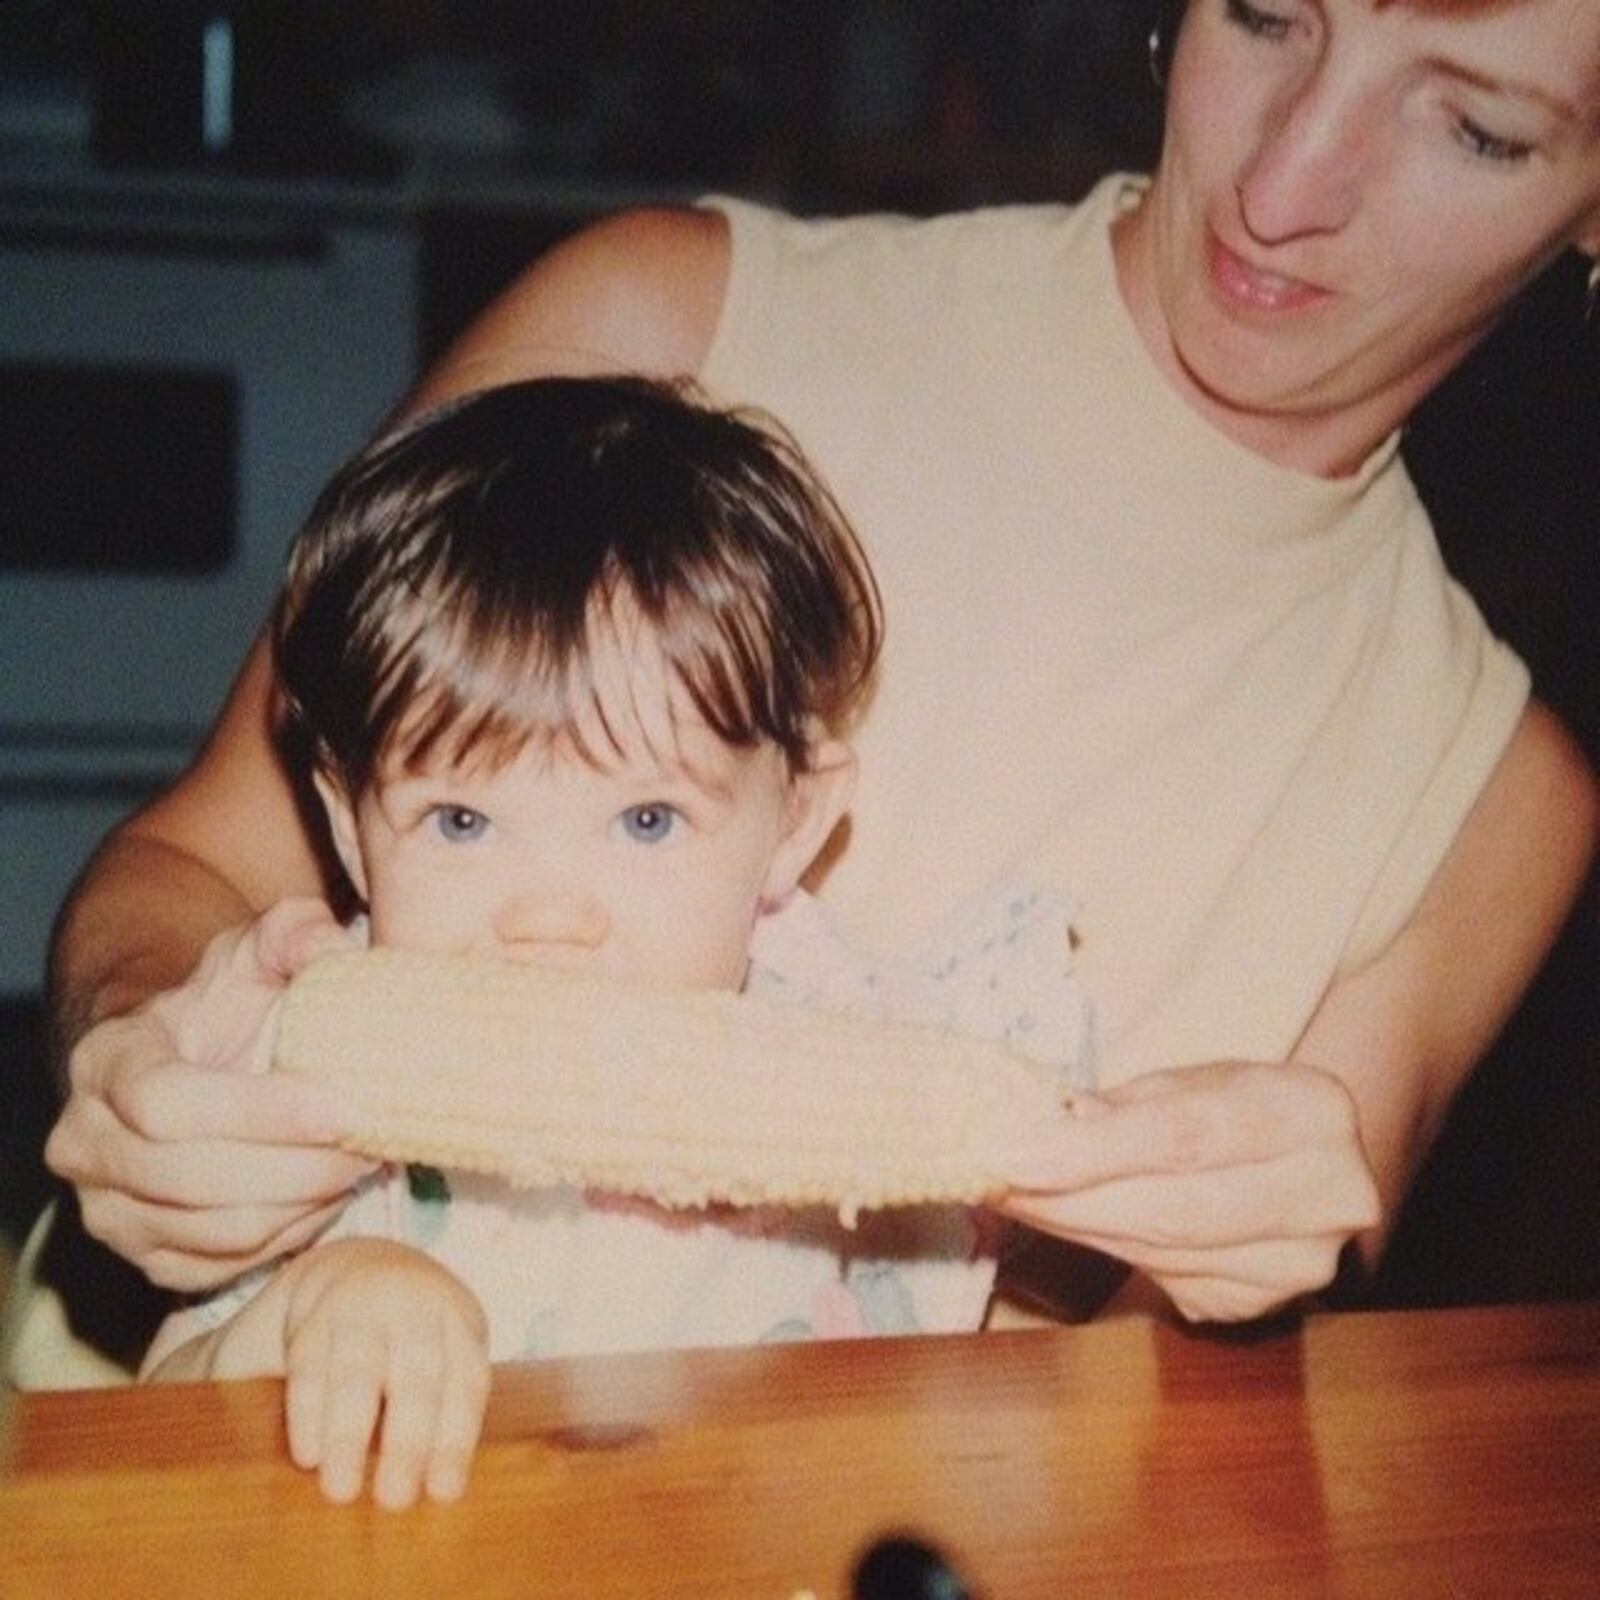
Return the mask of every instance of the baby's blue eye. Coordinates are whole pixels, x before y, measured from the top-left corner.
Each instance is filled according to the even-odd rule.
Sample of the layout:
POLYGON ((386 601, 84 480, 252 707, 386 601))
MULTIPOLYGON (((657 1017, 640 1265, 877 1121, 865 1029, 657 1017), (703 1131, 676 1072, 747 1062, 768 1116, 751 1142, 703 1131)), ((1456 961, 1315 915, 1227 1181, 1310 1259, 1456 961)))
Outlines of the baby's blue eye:
POLYGON ((620 820, 625 833, 637 842, 653 844, 661 842, 671 833, 676 823, 678 814, 672 806, 661 803, 647 803, 631 807, 621 813, 620 820))
POLYGON ((480 839, 488 827, 488 818, 478 811, 465 806, 441 805, 432 809, 431 817, 435 830, 442 839, 450 843, 467 843, 480 839))

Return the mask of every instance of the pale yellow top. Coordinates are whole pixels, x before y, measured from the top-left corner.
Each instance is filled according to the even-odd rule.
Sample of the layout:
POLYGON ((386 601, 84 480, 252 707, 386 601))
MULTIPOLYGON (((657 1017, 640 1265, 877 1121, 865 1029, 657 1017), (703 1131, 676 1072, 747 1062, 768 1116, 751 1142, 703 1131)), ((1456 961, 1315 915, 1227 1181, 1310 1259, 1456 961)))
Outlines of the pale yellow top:
POLYGON ((731 287, 701 378, 718 398, 763 406, 792 429, 854 519, 882 586, 888 622, 881 686, 858 734, 862 773, 848 841, 821 887, 855 942, 891 953, 905 948, 999 877, 1071 893, 1081 902, 1079 972, 1101 1016, 1104 1082, 1155 1066, 1227 1056, 1274 1059, 1288 1054, 1332 975, 1377 953, 1405 920, 1503 749, 1527 696, 1527 673, 1443 568, 1430 527, 1391 439, 1353 478, 1330 482, 1272 466, 1218 435, 1171 390, 1149 360, 1116 290, 1108 227, 1135 180, 1109 178, 1079 207, 1012 207, 918 222, 883 218, 805 221, 719 198, 734 230, 731 287))

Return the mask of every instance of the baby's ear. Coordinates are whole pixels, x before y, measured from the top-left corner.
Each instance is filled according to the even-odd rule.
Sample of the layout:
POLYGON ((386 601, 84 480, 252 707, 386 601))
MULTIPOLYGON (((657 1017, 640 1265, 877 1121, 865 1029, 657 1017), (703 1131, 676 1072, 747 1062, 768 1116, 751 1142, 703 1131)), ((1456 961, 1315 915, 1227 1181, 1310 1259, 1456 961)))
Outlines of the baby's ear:
POLYGON ((313 774, 313 782, 328 819, 331 837, 340 862, 362 902, 368 899, 366 877, 360 847, 354 806, 341 783, 319 767, 313 774))
POLYGON ((793 776, 787 801, 785 831, 769 868, 762 899, 769 906, 779 905, 790 895, 831 834, 850 803, 856 785, 857 759, 850 745, 830 737, 813 745, 808 769, 793 776))

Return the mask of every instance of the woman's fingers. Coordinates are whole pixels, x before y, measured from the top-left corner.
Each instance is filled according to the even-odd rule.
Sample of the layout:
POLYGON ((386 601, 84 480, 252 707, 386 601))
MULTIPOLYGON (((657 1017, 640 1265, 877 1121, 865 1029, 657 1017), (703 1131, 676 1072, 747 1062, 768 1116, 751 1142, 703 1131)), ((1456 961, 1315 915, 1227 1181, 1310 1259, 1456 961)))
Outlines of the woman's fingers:
POLYGON ((1259 1317, 1303 1296, 1323 1290, 1336 1276, 1343 1252, 1353 1234, 1347 1229, 1230 1243, 1160 1244, 1132 1238, 1120 1230, 1115 1237, 1082 1227, 1061 1228, 1057 1217, 1020 1218, 1047 1232, 1056 1233, 1133 1265, 1158 1285, 1186 1319, 1197 1321, 1236 1321, 1259 1317))
POLYGON ((52 1170, 84 1189, 113 1189, 133 1200, 171 1207, 198 1207, 320 1203, 347 1189, 374 1163, 329 1145, 201 1139, 158 1143, 132 1133, 100 1111, 84 1108, 71 1130, 63 1123, 47 1146, 46 1159, 52 1170))
POLYGON ((130 1014, 103 1020, 80 1039, 69 1059, 70 1094, 46 1144, 48 1167, 78 1190, 85 1229, 164 1287, 200 1290, 315 1235, 353 1185, 375 1165, 335 1148, 348 1127, 346 1109, 328 1088, 264 1073, 271 1012, 289 976, 318 955, 350 941, 320 900, 282 902, 252 922, 213 938, 191 978, 130 1014))
POLYGON ((137 1208, 129 1222, 108 1225, 103 1232, 89 1229, 93 1236, 139 1266, 152 1283, 159 1287, 187 1294, 209 1292, 250 1270, 279 1258, 316 1238, 338 1217, 345 1203, 343 1199, 297 1217, 291 1224, 267 1236, 259 1246, 235 1253, 217 1252, 209 1238, 209 1224, 196 1220, 194 1226, 202 1233, 196 1245, 186 1246, 166 1242, 174 1232, 183 1232, 182 1222, 175 1225, 155 1209, 137 1208))
MULTIPOLYGON (((104 1216, 108 1231, 133 1242, 149 1253, 164 1249, 236 1264, 262 1251, 286 1251, 307 1240, 344 1208, 343 1191, 308 1210, 306 1204, 246 1206, 226 1209, 167 1207, 134 1200, 117 1192, 91 1194, 97 1220, 104 1216)), ((101 1236, 85 1220, 87 1229, 97 1238, 101 1236)))
POLYGON ((270 1203, 326 1198, 338 1188, 346 1188, 372 1164, 334 1148, 342 1120, 336 1097, 300 1093, 311 1086, 278 1077, 239 1077, 179 1066, 162 1066, 106 1087, 100 1095, 75 1094, 50 1134, 44 1157, 53 1172, 80 1187, 111 1187, 136 1197, 180 1205, 204 1205, 230 1201, 270 1203))
POLYGON ((274 1240, 285 1250, 315 1234, 373 1163, 323 1142, 338 1123, 336 1108, 295 1091, 308 1087, 285 1079, 249 1077, 175 1065, 144 1070, 103 1098, 75 1095, 45 1145, 49 1168, 77 1187, 85 1230, 166 1287, 190 1290, 207 1287, 271 1254, 274 1240))
POLYGON ((84 1231, 136 1265, 158 1286, 188 1292, 210 1289, 254 1266, 296 1249, 318 1235, 341 1211, 349 1198, 347 1186, 326 1201, 304 1201, 289 1205, 193 1208, 146 1202, 114 1190, 86 1189, 78 1193, 84 1231))
POLYGON ((143 1138, 162 1143, 218 1138, 278 1144, 331 1144, 346 1133, 350 1114, 340 1097, 321 1086, 279 1074, 236 1075, 209 1068, 162 1062, 138 1065, 85 1088, 87 1093, 103 1102, 119 1124, 143 1138))
POLYGON ((144 1010, 168 1030, 180 1058, 194 1065, 238 1071, 259 1070, 262 1064, 261 1035, 266 1019, 288 980, 318 955, 350 945, 353 936, 335 921, 326 904, 313 898, 281 901, 249 924, 223 931, 210 942, 190 978, 177 988, 153 997, 144 1010))
POLYGON ((1258 1282, 1251 1263, 1243 1263, 1231 1274, 1198 1272, 1164 1274, 1157 1279, 1178 1313, 1190 1322, 1241 1322, 1266 1316, 1325 1285, 1334 1275, 1339 1254, 1336 1250, 1312 1263, 1296 1260, 1293 1271, 1258 1282))
POLYGON ((332 1145, 347 1134, 352 1123, 351 1109, 339 1093, 287 1075, 231 1076, 199 1069, 176 1068, 167 1073, 146 1073, 112 1088, 107 1100, 128 1126, 150 1140, 172 1142, 210 1138, 281 1145, 332 1145))
POLYGON ((1258 1164, 1320 1144, 1359 1145, 1353 1100, 1337 1079, 1314 1068, 1292 1064, 1218 1063, 1146 1075, 1087 1100, 1084 1115, 1064 1115, 1031 1149, 1020 1153, 1011 1182, 1016 1189, 1040 1191, 1075 1190, 1141 1174, 1160 1177, 1258 1164))
POLYGON ((1318 1146, 1257 1163, 1115 1179, 1065 1193, 1013 1193, 1001 1207, 1007 1216, 1134 1260, 1129 1250, 1192 1250, 1336 1234, 1349 1237, 1379 1220, 1376 1188, 1357 1147, 1318 1146))
POLYGON ((187 1291, 210 1287, 266 1258, 298 1246, 319 1232, 344 1204, 351 1188, 372 1164, 332 1148, 217 1143, 158 1145, 132 1135, 101 1108, 80 1108, 77 1127, 100 1118, 103 1124, 86 1153, 75 1148, 76 1127, 64 1118, 46 1151, 51 1169, 78 1184, 80 1210, 85 1231, 140 1267, 156 1284, 187 1291))
POLYGON ((1255 1316, 1331 1282, 1345 1243, 1380 1220, 1380 1198, 1362 1146, 1353 1101, 1339 1081, 1316 1069, 1292 1064, 1217 1063, 1154 1073, 1087 1100, 1080 1116, 1064 1117, 1019 1163, 1014 1187, 1000 1209, 1015 1220, 1113 1255, 1153 1277, 1186 1317, 1225 1320, 1255 1316))
MULTIPOLYGON (((158 1286, 186 1293, 209 1290, 257 1267, 297 1251, 315 1239, 335 1221, 345 1206, 344 1196, 310 1212, 293 1211, 275 1214, 288 1217, 275 1230, 263 1220, 261 1242, 233 1252, 215 1250, 210 1223, 203 1220, 204 1214, 195 1214, 191 1223, 197 1241, 187 1248, 177 1243, 148 1244, 141 1262, 148 1277, 158 1286)), ((167 1239, 183 1231, 181 1215, 178 1223, 161 1219, 157 1236, 167 1239)), ((150 1224, 137 1223, 142 1237, 150 1238, 150 1224)), ((239 1232, 249 1238, 254 1231, 241 1222, 239 1232)), ((218 1213, 217 1220, 223 1222, 228 1214, 218 1213)))
POLYGON ((324 900, 303 897, 283 900, 274 905, 253 924, 249 934, 253 947, 244 956, 260 972, 284 982, 324 954, 359 943, 350 930, 339 923, 324 900))

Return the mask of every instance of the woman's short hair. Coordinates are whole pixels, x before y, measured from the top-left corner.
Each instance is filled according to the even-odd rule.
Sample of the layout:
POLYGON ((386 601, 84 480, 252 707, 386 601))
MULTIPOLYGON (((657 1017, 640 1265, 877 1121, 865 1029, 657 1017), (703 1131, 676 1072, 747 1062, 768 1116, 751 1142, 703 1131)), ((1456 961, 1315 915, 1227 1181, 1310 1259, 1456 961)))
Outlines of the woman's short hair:
POLYGON ((512 383, 449 402, 377 440, 334 475, 296 540, 272 632, 289 733, 307 742, 312 760, 351 795, 362 793, 390 760, 412 770, 432 757, 510 759, 529 738, 567 734, 593 760, 579 727, 611 729, 592 668, 621 604, 644 622, 698 714, 730 745, 775 742, 799 771, 821 727, 838 731, 859 706, 875 665, 883 631, 877 589, 850 526, 791 440, 767 418, 710 407, 689 386, 628 378, 553 378, 512 383))

